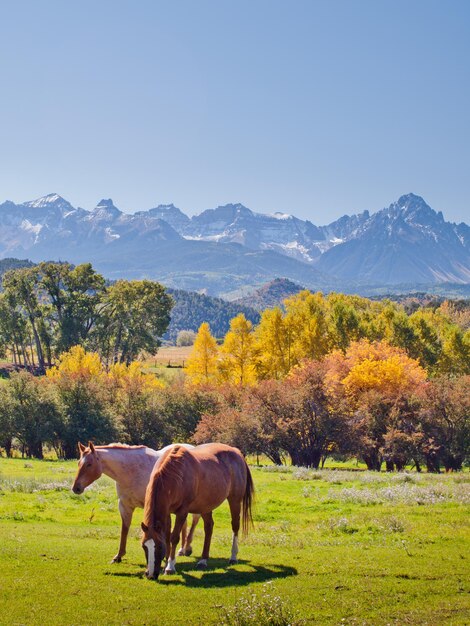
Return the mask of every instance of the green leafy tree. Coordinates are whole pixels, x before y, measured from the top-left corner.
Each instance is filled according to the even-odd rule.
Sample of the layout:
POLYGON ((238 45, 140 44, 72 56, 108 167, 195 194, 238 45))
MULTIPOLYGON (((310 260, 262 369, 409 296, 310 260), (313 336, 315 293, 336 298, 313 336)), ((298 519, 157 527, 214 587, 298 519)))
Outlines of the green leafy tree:
POLYGON ((27 455, 39 458, 43 458, 43 446, 45 442, 51 441, 59 420, 59 415, 57 405, 49 392, 43 380, 37 378, 26 372, 13 373, 4 390, 5 411, 9 412, 14 435, 20 442, 27 455))
POLYGON ((32 354, 28 356, 28 346, 30 342, 30 337, 28 321, 13 305, 14 298, 6 296, 5 294, 0 294, 0 353, 4 358, 10 350, 14 363, 18 365, 33 365, 32 360, 32 354))
POLYGON ((25 268, 7 271, 3 278, 3 286, 6 294, 12 306, 18 306, 29 322, 33 334, 38 362, 40 372, 45 372, 45 362, 41 339, 38 329, 38 320, 42 315, 42 309, 38 297, 38 293, 39 273, 37 267, 25 268))
POLYGON ((105 290, 105 279, 93 269, 90 263, 83 264, 73 267, 67 263, 49 263, 39 264, 40 279, 39 285, 49 297, 50 303, 50 313, 53 317, 55 324, 55 348, 57 354, 67 351, 73 346, 86 344, 89 334, 95 326, 101 313, 101 305, 105 290))
POLYGON ((100 320, 99 345, 106 360, 111 363, 122 362, 129 364, 132 360, 136 360, 141 352, 145 351, 154 355, 161 344, 160 338, 168 327, 173 300, 166 292, 163 286, 158 283, 147 280, 137 281, 128 281, 120 280, 110 287, 107 294, 103 314, 100 320))

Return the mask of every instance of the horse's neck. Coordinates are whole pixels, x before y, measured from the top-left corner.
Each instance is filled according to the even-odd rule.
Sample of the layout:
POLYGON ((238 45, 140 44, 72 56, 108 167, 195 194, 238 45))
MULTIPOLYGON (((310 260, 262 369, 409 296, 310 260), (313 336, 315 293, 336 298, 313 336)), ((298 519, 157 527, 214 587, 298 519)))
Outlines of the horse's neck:
POLYGON ((153 456, 147 456, 145 453, 145 448, 126 449, 118 448, 107 448, 103 447, 98 450, 102 466, 103 473, 119 483, 126 482, 130 477, 129 468, 137 463, 140 468, 145 471, 144 465, 148 464, 150 469, 158 458, 156 455, 152 462, 153 456))

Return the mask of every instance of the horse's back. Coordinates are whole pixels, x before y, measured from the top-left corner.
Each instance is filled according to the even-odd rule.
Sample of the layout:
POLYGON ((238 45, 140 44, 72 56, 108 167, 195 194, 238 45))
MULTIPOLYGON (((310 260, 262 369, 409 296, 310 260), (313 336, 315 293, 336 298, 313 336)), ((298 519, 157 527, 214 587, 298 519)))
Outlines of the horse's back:
POLYGON ((233 495, 237 496, 244 493, 247 477, 247 467, 246 462, 242 454, 238 449, 222 443, 209 443, 198 446, 189 452, 198 461, 199 469, 202 481, 213 488, 218 487, 226 491, 226 497, 233 495))
POLYGON ((208 443, 199 445, 192 449, 191 452, 195 457, 201 460, 205 459, 214 458, 222 459, 226 458, 233 459, 241 459, 244 463, 244 458, 239 449, 222 443, 208 443))

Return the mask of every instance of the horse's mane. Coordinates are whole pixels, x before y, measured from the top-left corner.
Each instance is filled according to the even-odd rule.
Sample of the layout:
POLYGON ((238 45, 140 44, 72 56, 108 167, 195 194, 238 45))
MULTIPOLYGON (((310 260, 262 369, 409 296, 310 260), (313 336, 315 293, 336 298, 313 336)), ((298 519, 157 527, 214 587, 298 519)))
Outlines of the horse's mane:
POLYGON ((140 449, 148 447, 144 445, 131 445, 120 443, 111 443, 111 444, 95 446, 97 448, 104 449, 102 448, 108 449, 106 448, 121 449, 140 449))
POLYGON ((166 454, 156 469, 149 485, 145 501, 144 518, 147 524, 154 526, 156 517, 157 508, 161 510, 166 508, 168 498, 169 494, 180 488, 183 482, 184 460, 186 455, 191 453, 186 448, 177 445, 166 454))

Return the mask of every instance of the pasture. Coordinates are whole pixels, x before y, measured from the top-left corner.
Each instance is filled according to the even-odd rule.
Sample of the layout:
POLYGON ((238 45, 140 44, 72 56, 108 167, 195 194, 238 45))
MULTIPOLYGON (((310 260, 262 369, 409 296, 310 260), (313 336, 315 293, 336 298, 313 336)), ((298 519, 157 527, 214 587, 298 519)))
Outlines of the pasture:
POLYGON ((228 568, 231 540, 229 508, 226 503, 214 513, 215 524, 209 570, 197 571, 195 566, 202 547, 202 525, 196 532, 194 556, 177 558, 177 574, 150 581, 144 577, 145 559, 139 540, 142 510, 136 509, 126 556, 121 564, 109 564, 118 546, 120 524, 114 482, 103 476, 80 497, 69 491, 77 467, 74 462, 0 459, 0 624, 96 625, 100 624, 187 624, 260 623, 260 614, 273 616, 272 624, 290 623, 273 620, 280 611, 295 618, 291 623, 384 625, 389 624, 470 624, 470 474, 441 475, 391 474, 334 470, 313 471, 291 468, 251 468, 257 492, 254 512, 255 528, 240 544, 239 564, 228 568), (236 622, 232 610, 236 605, 240 619, 236 622))
POLYGON ((145 364, 148 367, 161 365, 167 367, 183 367, 187 361, 192 351, 193 346, 164 346, 159 348, 157 354, 146 359, 145 364))

